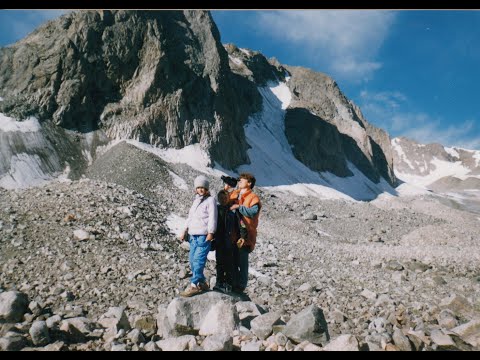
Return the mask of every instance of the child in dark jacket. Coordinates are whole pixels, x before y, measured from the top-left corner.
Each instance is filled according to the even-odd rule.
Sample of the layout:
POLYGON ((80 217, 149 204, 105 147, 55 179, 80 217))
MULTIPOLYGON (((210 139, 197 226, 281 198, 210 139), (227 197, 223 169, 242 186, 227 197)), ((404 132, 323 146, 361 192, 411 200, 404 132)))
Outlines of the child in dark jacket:
POLYGON ((226 190, 221 190, 217 195, 217 199, 219 203, 218 208, 218 212, 217 229, 215 233, 216 251, 216 262, 217 278, 214 290, 226 293, 232 292, 234 268, 234 247, 239 239, 246 239, 247 234, 245 225, 240 225, 240 219, 237 213, 230 210, 229 195, 226 190))

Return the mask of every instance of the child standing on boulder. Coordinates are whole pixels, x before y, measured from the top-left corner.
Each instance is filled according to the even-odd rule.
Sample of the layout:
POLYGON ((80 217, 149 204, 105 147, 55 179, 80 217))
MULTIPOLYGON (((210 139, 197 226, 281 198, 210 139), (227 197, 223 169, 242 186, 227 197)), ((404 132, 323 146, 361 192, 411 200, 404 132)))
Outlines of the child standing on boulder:
POLYGON ((190 209, 183 233, 180 238, 183 242, 187 236, 190 243, 190 250, 189 259, 192 272, 191 282, 185 291, 179 294, 184 297, 189 297, 204 291, 209 291, 209 286, 203 272, 217 225, 217 218, 218 214, 216 200, 209 194, 209 181, 205 176, 201 175, 195 179, 194 184, 196 195, 192 205, 190 209))

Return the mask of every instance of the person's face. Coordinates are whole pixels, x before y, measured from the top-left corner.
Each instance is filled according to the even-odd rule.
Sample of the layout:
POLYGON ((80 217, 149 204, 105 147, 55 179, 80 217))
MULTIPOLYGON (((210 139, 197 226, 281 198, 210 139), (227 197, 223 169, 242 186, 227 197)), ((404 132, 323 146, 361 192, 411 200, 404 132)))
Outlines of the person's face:
POLYGON ((249 189, 251 185, 251 184, 247 179, 243 178, 241 178, 240 180, 239 178, 238 187, 241 189, 249 189))
POLYGON ((225 195, 220 195, 218 198, 218 202, 219 200, 220 205, 225 206, 228 204, 228 200, 229 200, 227 196, 225 195))
POLYGON ((205 195, 208 190, 206 188, 202 187, 197 187, 196 190, 197 194, 201 195, 201 196, 205 195))
POLYGON ((234 190, 232 189, 234 188, 229 185, 225 183, 224 186, 224 190, 231 192, 230 191, 232 190, 234 190))

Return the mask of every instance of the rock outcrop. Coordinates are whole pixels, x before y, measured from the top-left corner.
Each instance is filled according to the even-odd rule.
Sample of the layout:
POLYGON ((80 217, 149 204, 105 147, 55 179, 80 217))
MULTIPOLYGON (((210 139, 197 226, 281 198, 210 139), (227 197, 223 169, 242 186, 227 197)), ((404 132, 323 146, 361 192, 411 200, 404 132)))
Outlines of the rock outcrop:
POLYGON ((51 121, 64 128, 85 133, 101 128, 111 138, 134 138, 144 142, 161 146, 179 148, 198 142, 221 164, 228 168, 247 162, 245 140, 242 128, 248 114, 256 110, 255 93, 245 89, 245 82, 239 81, 229 70, 227 53, 220 42, 220 35, 209 13, 205 11, 77 11, 63 16, 42 26, 18 43, 0 50, 0 112, 17 119, 25 119, 33 115, 42 121, 51 121))

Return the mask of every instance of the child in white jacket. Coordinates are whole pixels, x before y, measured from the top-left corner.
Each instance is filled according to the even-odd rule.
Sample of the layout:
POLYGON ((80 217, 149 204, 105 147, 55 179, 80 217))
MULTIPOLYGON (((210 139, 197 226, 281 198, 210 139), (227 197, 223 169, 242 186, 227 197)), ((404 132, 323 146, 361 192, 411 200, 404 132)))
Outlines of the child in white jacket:
POLYGON ((207 258, 217 225, 217 213, 218 213, 216 201, 209 193, 209 181, 205 176, 201 175, 195 179, 194 184, 196 195, 188 216, 183 234, 180 239, 184 241, 187 236, 190 243, 190 250, 189 259, 192 272, 191 283, 187 289, 179 294, 182 296, 189 297, 204 291, 210 290, 203 273, 207 258))

